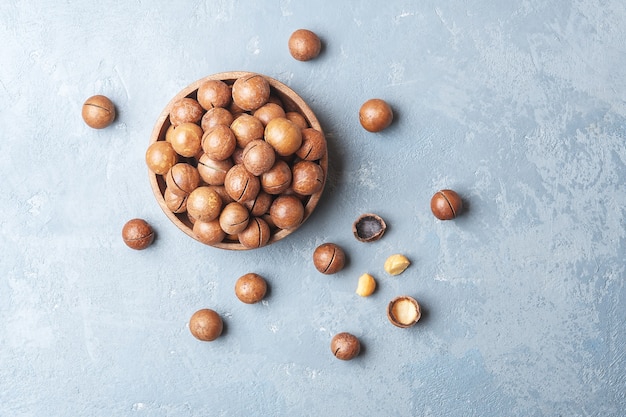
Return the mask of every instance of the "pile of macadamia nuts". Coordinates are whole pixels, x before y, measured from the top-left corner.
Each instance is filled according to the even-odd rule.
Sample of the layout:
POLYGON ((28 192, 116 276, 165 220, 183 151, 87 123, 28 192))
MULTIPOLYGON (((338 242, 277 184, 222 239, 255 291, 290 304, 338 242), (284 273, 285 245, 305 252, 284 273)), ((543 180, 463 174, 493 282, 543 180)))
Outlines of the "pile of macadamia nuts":
POLYGON ((290 97, 278 94, 273 88, 268 77, 254 73, 238 73, 238 77, 233 80, 210 77, 199 82, 196 90, 184 97, 174 100, 167 108, 167 117, 159 127, 158 136, 148 147, 145 157, 148 168, 156 177, 162 199, 161 204, 166 213, 173 214, 190 230, 193 237, 204 244, 230 249, 252 249, 262 247, 298 228, 314 207, 325 185, 327 148, 325 136, 320 128, 314 128, 290 97))

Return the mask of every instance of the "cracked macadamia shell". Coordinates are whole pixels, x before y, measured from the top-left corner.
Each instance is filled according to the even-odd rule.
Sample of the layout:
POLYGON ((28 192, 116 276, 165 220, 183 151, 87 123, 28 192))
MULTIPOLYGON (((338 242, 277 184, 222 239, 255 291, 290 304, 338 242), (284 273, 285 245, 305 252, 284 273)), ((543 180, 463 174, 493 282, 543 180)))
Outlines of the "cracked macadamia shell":
POLYGON ((313 259, 314 265, 318 271, 324 274, 333 274, 342 270, 345 265, 345 254, 342 248, 336 244, 332 243, 324 243, 316 248, 313 255, 313 259))
POLYGON ((110 125, 114 120, 116 116, 116 112, 115 107, 111 100, 107 97, 102 95, 95 95, 86 100, 82 107, 82 117, 87 125, 95 129, 101 129, 110 125))
POLYGON ((337 334, 332 338, 330 346, 332 352, 335 357, 341 360, 350 360, 354 358, 359 355, 361 346, 359 339, 355 336, 347 332, 342 332, 337 334))
POLYGON ((123 226, 122 233, 123 239, 126 245, 131 248, 137 250, 142 250, 151 245, 154 239, 154 233, 152 228, 144 219, 131 219, 123 226))

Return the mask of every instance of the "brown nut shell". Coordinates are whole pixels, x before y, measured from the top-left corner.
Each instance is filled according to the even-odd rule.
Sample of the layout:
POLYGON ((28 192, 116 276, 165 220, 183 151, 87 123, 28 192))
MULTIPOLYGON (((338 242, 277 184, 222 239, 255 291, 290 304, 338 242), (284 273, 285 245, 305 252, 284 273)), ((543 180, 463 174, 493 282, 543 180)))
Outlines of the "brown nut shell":
POLYGON ((302 138, 302 143, 300 148, 296 151, 296 155, 303 160, 313 161, 321 159, 327 153, 327 143, 323 133, 313 128, 306 128, 301 130, 302 138))
POLYGON ((227 172, 232 168, 233 164, 232 160, 230 158, 222 160, 217 160, 211 159, 207 154, 203 154, 198 161, 197 169, 202 180, 210 185, 223 185, 224 183, 227 172))
POLYGON ((110 125, 114 120, 116 116, 116 112, 115 107, 111 100, 107 97, 102 95, 96 95, 87 99, 82 106, 82 117, 87 125, 95 129, 101 129, 110 125))
POLYGON ((305 29, 298 29, 291 34, 288 43, 288 49, 293 58, 299 61, 308 61, 317 57, 321 51, 321 47, 322 47, 320 38, 312 31, 305 29))
POLYGON ((172 193, 183 196, 188 194, 198 186, 200 181, 200 177, 197 169, 189 164, 180 162, 173 166, 168 172, 166 176, 166 184, 172 193))
POLYGON ((190 216, 199 221, 207 222, 216 219, 220 214, 222 206, 222 202, 221 198, 213 188, 208 186, 201 186, 193 190, 189 195, 187 199, 187 211, 190 216))
POLYGON ((370 132, 380 132, 389 126, 393 120, 393 111, 387 102, 381 99, 375 98, 367 101, 362 105, 359 111, 359 120, 363 128, 370 132))
POLYGON ((271 236, 271 231, 270 227, 266 221, 259 217, 253 217, 248 223, 247 227, 237 235, 240 242, 245 247, 249 249, 258 248, 267 245, 271 236))
POLYGON ((361 346, 359 339, 355 336, 346 332, 342 332, 335 335, 332 339, 330 345, 331 351, 335 357, 341 360, 350 360, 354 358, 359 355, 361 346))
POLYGON ((313 255, 313 260, 315 268, 320 272, 327 275, 336 273, 343 269, 345 265, 345 253, 341 247, 333 243, 324 243, 316 248, 313 255))
POLYGON ((257 273, 247 273, 240 277, 235 284, 235 294, 239 300, 247 304, 253 304, 259 302, 265 297, 267 290, 267 284, 265 279, 257 273))
POLYGON ((178 155, 170 143, 166 141, 156 141, 149 146, 146 152, 145 157, 146 163, 149 169, 154 173, 158 175, 166 175, 169 169, 177 163, 178 155))
POLYGON ((144 219, 131 219, 123 227, 122 232, 123 242, 129 247, 136 250, 143 250, 152 244, 154 237, 154 233, 152 228, 144 219))
POLYGON ((170 210, 174 213, 181 213, 186 212, 188 194, 184 194, 180 195, 171 192, 171 188, 167 187, 164 192, 164 200, 167 207, 170 210))
POLYGON ((231 235, 236 235, 245 230, 250 219, 250 215, 246 207, 239 203, 235 202, 231 202, 225 206, 219 216, 219 220, 220 226, 225 233, 231 235))
POLYGON ((362 242, 371 242, 379 240, 383 235, 387 227, 385 222, 381 217, 376 214, 370 213, 360 215, 353 224, 352 230, 356 239, 362 242))
POLYGON ((223 328, 223 322, 219 314, 215 311, 211 309, 201 309, 194 313, 190 319, 189 326, 190 331, 195 338, 202 341, 212 341, 218 338, 222 334, 223 328))
POLYGON ((260 190, 260 183, 259 178, 248 172, 242 164, 236 164, 230 169, 226 175, 224 185, 227 193, 237 202, 243 202, 254 199, 258 194, 260 190))
POLYGON ((272 146, 263 140, 253 140, 243 149, 242 157, 243 163, 246 169, 251 173, 258 176, 270 170, 274 166, 276 155, 272 146))
POLYGON ((264 133, 264 138, 275 150, 278 155, 283 156, 288 156, 293 154, 302 146, 302 138, 301 129, 294 123, 283 117, 279 117, 274 119, 273 119, 266 125, 264 133))
POLYGON ((431 199, 431 210, 434 216, 441 220, 451 220, 457 217, 461 212, 463 208, 462 198, 454 191, 446 189, 436 192, 431 199))
POLYGON ((193 224, 193 232, 196 238, 201 242, 207 245, 214 245, 222 242, 226 236, 225 232, 221 228, 219 223, 219 219, 215 219, 207 222, 201 221, 195 221, 193 224))
POLYGON ((233 153, 237 145, 235 136, 230 127, 223 125, 217 125, 205 132, 202 138, 201 145, 202 149, 207 156, 215 160, 223 160, 229 158, 233 153))
POLYGON ((176 101, 173 105, 169 114, 171 125, 176 126, 187 122, 194 123, 198 123, 201 119, 205 111, 197 101, 191 98, 186 97, 176 101))
POLYGON ((198 86, 197 96, 197 100, 202 107, 207 110, 214 108, 224 108, 229 106, 232 100, 231 89, 226 83, 220 80, 207 80, 198 86))
POLYGON ((259 119, 251 115, 244 113, 235 118, 230 127, 234 134, 237 142, 237 147, 244 148, 251 141, 259 139, 263 139, 265 127, 259 119))
POLYGON ((284 161, 278 158, 271 169, 261 175, 260 180, 262 189, 269 194, 273 195, 280 194, 287 190, 290 187, 292 179, 292 172, 288 164, 284 161))
POLYGON ((300 199, 295 196, 289 195, 281 195, 272 202, 269 212, 273 222, 276 226, 282 229, 291 229, 299 226, 302 222, 305 213, 303 204, 300 199))
POLYGON ((234 117, 231 112, 227 109, 219 107, 214 107, 216 108, 209 109, 203 116, 201 120, 201 128, 206 131, 213 127, 217 125, 223 125, 230 126, 234 119, 234 117))
POLYGON ((232 98, 235 105, 246 111, 254 111, 268 102, 270 95, 270 86, 267 80, 261 74, 251 74, 246 76, 238 78, 233 84, 232 89, 232 98))
POLYGON ((201 127, 194 123, 187 123, 182 123, 168 130, 167 135, 167 140, 178 154, 184 157, 193 157, 198 154, 201 149, 201 145, 204 132, 201 127))
POLYGON ((388 305, 387 310, 387 315, 390 322, 394 325, 401 328, 407 328, 416 324, 421 317, 421 308, 417 300, 410 296, 405 295, 394 298, 388 305))
POLYGON ((294 164, 292 170, 292 180, 291 187, 295 193, 305 196, 319 192, 324 187, 324 172, 320 165, 314 162, 308 161, 299 161, 294 164))

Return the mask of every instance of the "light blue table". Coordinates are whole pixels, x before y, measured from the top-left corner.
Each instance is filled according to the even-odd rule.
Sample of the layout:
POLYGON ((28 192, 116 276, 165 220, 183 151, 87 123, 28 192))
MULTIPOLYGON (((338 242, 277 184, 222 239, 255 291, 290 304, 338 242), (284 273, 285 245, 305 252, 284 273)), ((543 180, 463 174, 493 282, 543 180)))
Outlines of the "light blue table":
POLYGON ((623 416, 626 409, 625 303, 626 203, 626 9, 623 1, 421 2, 396 1, 381 3, 272 1, 101 2, 7 1, 0 5, 0 179, 0 416, 9 416, 543 416, 623 416), (165 104, 183 87, 209 74, 232 70, 258 71, 288 84, 309 102, 325 129, 331 154, 329 176, 322 203, 303 227, 287 239, 263 249, 241 253, 207 248, 184 235, 167 219, 152 196, 143 159, 153 125, 165 104), (80 119, 81 103, 92 94, 106 94, 116 103, 120 115, 111 127, 96 132, 80 119), (226 320, 225 335, 213 343, 202 343, 191 337, 186 324, 193 311, 204 307, 215 308, 226 320), (360 104, 372 97, 387 99, 397 114, 392 126, 380 134, 366 133, 357 122, 360 104), (391 327, 384 312, 388 301, 400 294, 414 295, 424 306, 425 316, 414 329, 391 327), (469 210, 454 222, 440 222, 429 213, 429 198, 439 188, 453 188, 462 194, 469 210), (350 260, 345 270, 333 276, 320 275, 310 262, 314 247, 328 240, 344 246, 350 260), (131 251, 120 240, 122 224, 134 217, 145 217, 158 231, 158 239, 147 251, 131 251), (266 276, 272 291, 262 304, 245 306, 235 298, 233 287, 238 276, 253 271, 266 276), (315 61, 299 62, 289 56, 286 41, 293 30, 303 27, 317 32, 325 45, 315 61), (371 244, 356 242, 351 231, 352 221, 365 212, 378 213, 390 226, 382 240, 371 244), (363 353, 350 363, 333 358, 329 346, 331 336, 347 330, 362 339, 363 353), (386 277, 382 266, 388 254, 404 252, 413 262, 399 277, 386 277), (365 271, 377 277, 379 290, 366 300, 355 295, 356 279, 365 271))

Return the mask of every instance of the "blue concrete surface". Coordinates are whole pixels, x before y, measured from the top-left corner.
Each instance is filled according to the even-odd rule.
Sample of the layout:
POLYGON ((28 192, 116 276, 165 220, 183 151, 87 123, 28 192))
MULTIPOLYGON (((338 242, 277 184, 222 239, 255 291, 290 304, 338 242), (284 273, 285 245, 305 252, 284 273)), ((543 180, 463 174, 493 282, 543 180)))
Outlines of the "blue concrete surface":
POLYGON ((0 3, 0 179, 0 416, 495 416, 623 416, 626 409, 625 303, 626 203, 626 8, 623 0, 418 2, 190 1, 77 2, 11 0, 0 3), (326 131, 331 154, 328 184, 318 209, 298 232, 270 247, 243 253, 207 248, 184 235, 165 217, 152 195, 143 158, 153 125, 165 104, 182 88, 205 75, 230 70, 257 71, 287 83, 310 103, 326 131), (105 94, 115 102, 120 116, 108 129, 93 131, 80 120, 81 103, 92 94, 105 94), (392 127, 378 135, 365 132, 358 123, 359 105, 373 96, 388 100, 397 115, 392 127), (226 333, 214 343, 202 343, 191 337, 186 323, 195 309, 213 307, 225 318, 226 333), (385 317, 386 303, 400 293, 413 295, 423 304, 425 316, 414 329, 397 329, 385 317), (453 188, 461 193, 469 210, 454 222, 438 222, 429 211, 430 196, 439 188, 453 188), (328 240, 344 246, 350 262, 335 276, 320 275, 310 262, 314 247, 328 240), (289 34, 302 26, 320 34, 324 52, 313 62, 297 62, 286 51, 289 34), (245 306, 234 297, 235 278, 252 271, 265 275, 272 289, 263 304, 245 306), (138 253, 124 246, 120 234, 123 223, 140 216, 154 225, 159 237, 150 249, 138 253), (381 241, 370 244, 358 243, 351 234, 352 221, 365 212, 379 213, 390 227, 381 241), (337 361, 329 351, 330 338, 343 330, 359 336, 364 352, 352 362, 337 361), (413 262, 399 277, 386 276, 382 267, 388 254, 404 252, 413 262), (377 277, 379 290, 367 300, 355 296, 356 280, 365 271, 377 277))

